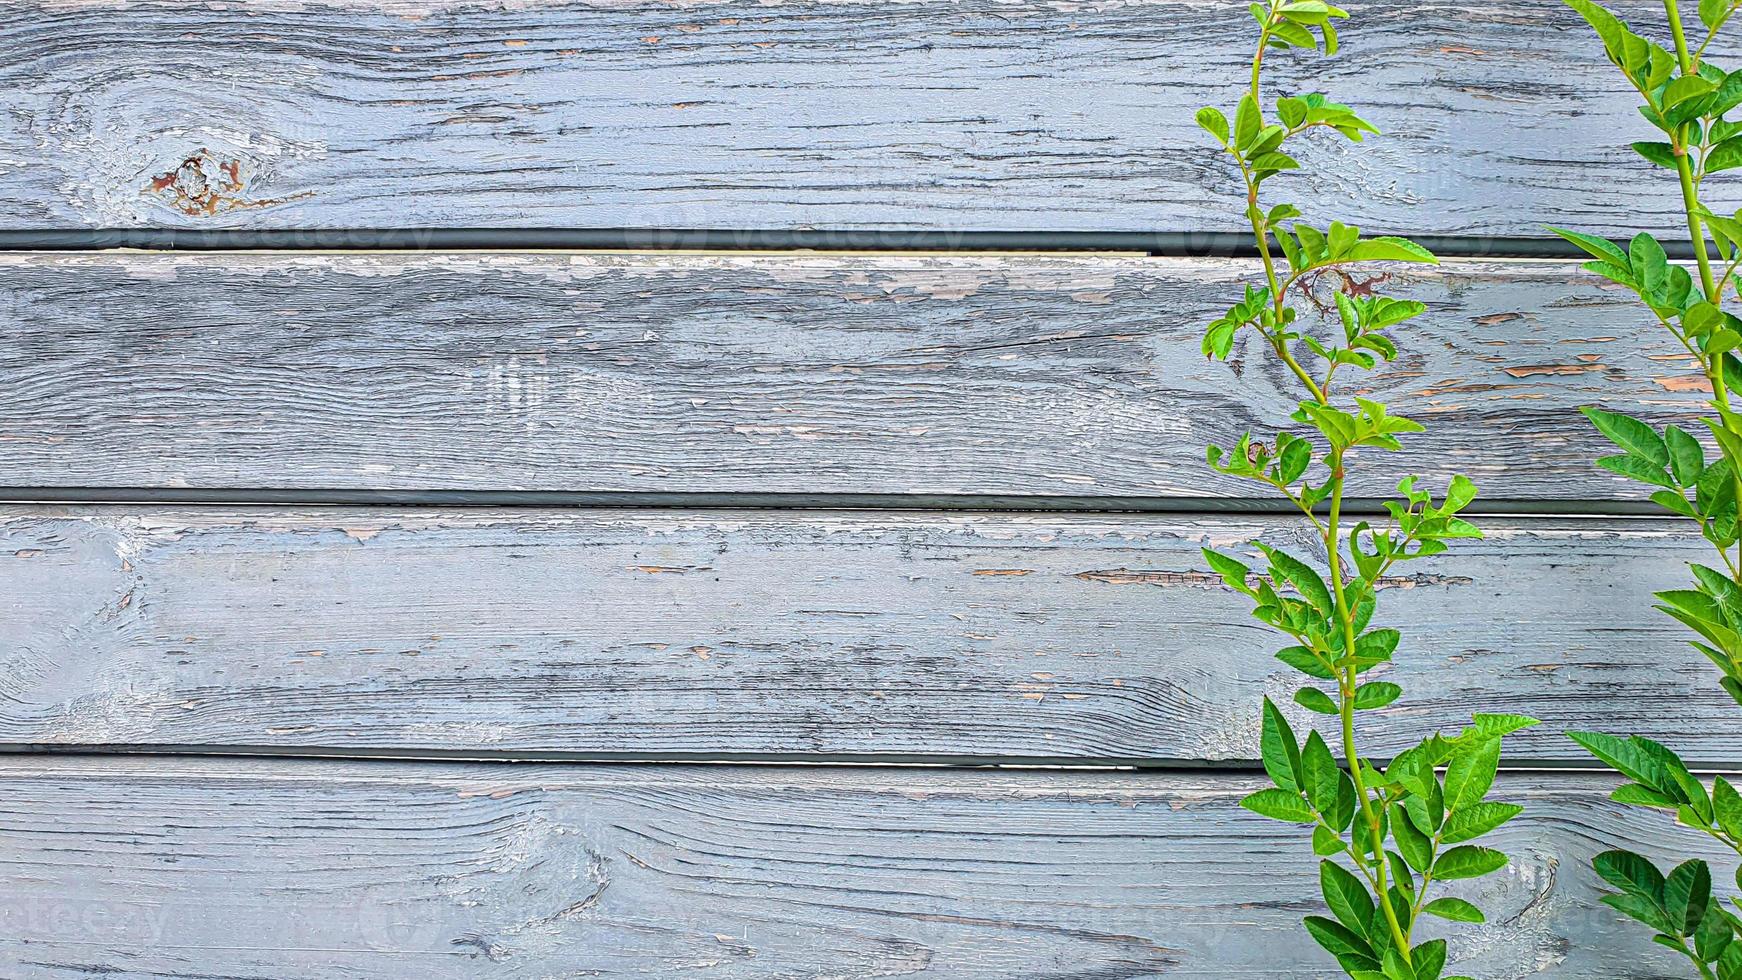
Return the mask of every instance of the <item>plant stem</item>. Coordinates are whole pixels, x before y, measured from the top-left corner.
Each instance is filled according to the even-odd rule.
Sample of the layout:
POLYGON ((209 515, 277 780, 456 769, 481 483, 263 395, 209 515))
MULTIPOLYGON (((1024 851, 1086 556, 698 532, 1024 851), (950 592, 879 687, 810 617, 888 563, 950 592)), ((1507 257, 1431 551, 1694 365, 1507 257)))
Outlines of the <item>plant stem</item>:
MULTIPOLYGON (((1366 820, 1377 852, 1374 856, 1377 898, 1399 953, 1406 965, 1412 965, 1409 942, 1389 899, 1386 862, 1380 820, 1367 791, 1355 735, 1354 716, 1354 698, 1358 680, 1357 667, 1353 660, 1356 642, 1353 610, 1348 602, 1342 571, 1339 524, 1344 492, 1343 452, 1337 449, 1330 461, 1334 485, 1325 533, 1331 582, 1334 590, 1336 612, 1344 633, 1345 655, 1351 661, 1339 677, 1339 709, 1342 731, 1342 747, 1362 813, 1366 820)), ((1352 852, 1359 855, 1361 849, 1353 847, 1352 852)))
MULTIPOLYGON (((1699 206, 1687 144, 1688 124, 1684 123, 1677 127, 1673 149, 1690 236, 1701 279, 1701 285, 1707 301, 1717 306, 1721 298, 1712 272, 1701 220, 1698 212, 1699 206)), ((1696 76, 1680 16, 1677 0, 1664 0, 1664 6, 1683 77, 1696 76)))
MULTIPOLYGON (((1700 276, 1702 290, 1707 302, 1717 308, 1722 308, 1722 286, 1713 275, 1700 213, 1700 208, 1688 145, 1689 124, 1684 123, 1676 128, 1672 147, 1690 239, 1700 276)), ((1696 76, 1695 59, 1690 53, 1679 11, 1678 0, 1664 0, 1664 7, 1682 77, 1696 76)), ((1719 421, 1729 428, 1732 415, 1725 377, 1723 355, 1709 358, 1706 375, 1713 388, 1713 400, 1720 413, 1719 421)), ((1736 497, 1742 501, 1742 460, 1730 458, 1736 497)), ((1742 585, 1742 579, 1732 564, 1732 579, 1742 585)))
MULTIPOLYGON (((1406 965, 1412 965, 1409 940, 1389 899, 1388 870, 1379 817, 1366 787, 1355 736, 1354 699, 1359 677, 1353 659, 1356 640, 1354 613, 1347 598, 1341 562, 1339 525, 1344 492, 1343 450, 1338 449, 1330 459, 1332 487, 1327 521, 1320 523, 1309 507, 1301 506, 1322 535, 1327 548, 1330 576, 1335 594, 1335 611, 1345 635, 1345 654, 1352 662, 1339 676, 1339 711, 1342 727, 1342 748, 1361 811, 1366 820, 1376 852, 1370 871, 1360 848, 1352 845, 1347 849, 1358 869, 1374 886, 1377 898, 1398 953, 1406 965)), ((1320 405, 1329 405, 1330 374, 1322 385, 1315 381, 1288 349, 1283 333, 1287 289, 1299 275, 1294 272, 1286 282, 1279 279, 1269 245, 1270 228, 1259 206, 1258 184, 1236 145, 1229 148, 1238 162, 1247 188, 1247 214, 1270 288, 1277 333, 1267 336, 1275 353, 1320 405)), ((1249 92, 1255 106, 1259 106, 1261 68, 1278 6, 1273 0, 1262 25, 1258 46, 1252 61, 1249 92)), ((1283 487, 1283 493, 1299 505, 1303 504, 1283 487)))
MULTIPOLYGON (((1229 147, 1240 167, 1247 192, 1247 215, 1265 272, 1278 322, 1285 307, 1284 297, 1287 286, 1279 279, 1269 245, 1270 230, 1258 206, 1258 186, 1250 169, 1236 146, 1229 147)), ((1276 13, 1273 6, 1262 26, 1258 45, 1252 62, 1250 82, 1248 91, 1255 105, 1259 105, 1261 67, 1276 13)), ((1321 388, 1292 355, 1281 338, 1270 335, 1269 340, 1275 352, 1320 403, 1325 403, 1325 397, 1321 388)))

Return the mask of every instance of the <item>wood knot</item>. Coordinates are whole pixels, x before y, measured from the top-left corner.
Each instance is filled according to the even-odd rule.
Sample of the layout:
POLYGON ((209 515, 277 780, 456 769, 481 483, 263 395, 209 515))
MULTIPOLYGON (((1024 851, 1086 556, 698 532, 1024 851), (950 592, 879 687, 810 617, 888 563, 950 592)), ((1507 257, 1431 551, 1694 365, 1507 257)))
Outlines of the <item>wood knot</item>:
POLYGON ((264 207, 307 196, 308 192, 283 198, 247 200, 241 196, 246 186, 241 159, 234 157, 219 157, 203 147, 171 169, 152 178, 142 193, 152 194, 184 214, 192 216, 212 216, 224 211, 264 207))

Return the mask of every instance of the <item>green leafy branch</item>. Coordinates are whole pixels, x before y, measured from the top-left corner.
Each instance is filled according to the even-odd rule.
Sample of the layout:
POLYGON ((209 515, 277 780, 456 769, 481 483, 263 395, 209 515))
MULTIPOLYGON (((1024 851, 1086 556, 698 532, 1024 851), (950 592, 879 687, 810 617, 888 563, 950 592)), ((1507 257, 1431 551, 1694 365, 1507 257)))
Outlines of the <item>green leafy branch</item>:
MULTIPOLYGON (((1564 0, 1598 33, 1608 57, 1643 100, 1640 112, 1665 138, 1631 144, 1641 158, 1676 174, 1696 273, 1669 261, 1663 247, 1651 234, 1639 233, 1625 246, 1573 230, 1552 229, 1592 257, 1583 268, 1629 289, 1688 354, 1711 389, 1712 417, 1700 419, 1718 452, 1712 460, 1698 437, 1672 424, 1661 429, 1622 414, 1587 407, 1584 414, 1621 452, 1597 459, 1599 467, 1653 487, 1652 502, 1695 523, 1724 568, 1692 563, 1693 588, 1657 592, 1658 608, 1698 634, 1690 644, 1719 668, 1721 686, 1742 703, 1742 549, 1738 540, 1738 499, 1742 497, 1742 417, 1732 408, 1732 395, 1742 392, 1742 321, 1724 306, 1739 297, 1738 267, 1742 267, 1742 214, 1717 215, 1699 200, 1707 177, 1742 166, 1742 124, 1725 117, 1742 102, 1742 71, 1731 73, 1703 59, 1714 38, 1742 6, 1742 0, 1701 0, 1697 14, 1706 34, 1691 47, 1677 0, 1663 0, 1669 47, 1650 40, 1592 0, 1564 0)), ((1599 876, 1620 890, 1604 898, 1612 907, 1652 928, 1656 942, 1684 954, 1706 980, 1742 980, 1742 922, 1712 897, 1709 867, 1699 859, 1682 863, 1665 876, 1646 859, 1629 851, 1609 851, 1593 862, 1599 876)), ((1612 795, 1619 802, 1665 810, 1742 854, 1742 802, 1726 779, 1715 778, 1710 793, 1670 749, 1644 738, 1575 732, 1579 744, 1630 779, 1612 795)))
POLYGON ((1426 311, 1423 304, 1354 289, 1343 270, 1364 262, 1436 262, 1431 252, 1403 238, 1362 238, 1355 227, 1334 221, 1324 228, 1296 220, 1303 212, 1290 202, 1264 207, 1261 191, 1271 179, 1300 168, 1288 141, 1319 128, 1356 142, 1378 130, 1348 107, 1317 93, 1279 97, 1266 113, 1259 80, 1266 52, 1283 47, 1336 52, 1335 22, 1347 14, 1319 0, 1276 0, 1250 7, 1260 31, 1249 84, 1230 117, 1216 108, 1199 109, 1197 120, 1231 159, 1246 188, 1246 213, 1265 275, 1205 329, 1205 356, 1226 360, 1242 334, 1251 333, 1298 380, 1305 394, 1290 419, 1311 434, 1278 433, 1267 442, 1246 434, 1230 448, 1208 447, 1208 462, 1223 475, 1259 482, 1295 504, 1323 546, 1323 567, 1259 542, 1262 568, 1206 548, 1204 557, 1226 585, 1251 599, 1253 616, 1292 641, 1275 656, 1310 679, 1293 695, 1297 705, 1336 721, 1337 751, 1316 728, 1302 742, 1274 702, 1263 701, 1262 762, 1273 785, 1249 795, 1241 805, 1266 817, 1311 826, 1322 892, 1331 916, 1308 916, 1304 928, 1356 980, 1441 980, 1448 959, 1445 940, 1414 941, 1421 916, 1481 923, 1481 910, 1436 886, 1493 873, 1508 864, 1505 854, 1472 842, 1518 815, 1520 806, 1486 799, 1495 781, 1503 736, 1535 722, 1516 715, 1480 715, 1456 737, 1432 735, 1400 754, 1382 771, 1362 755, 1357 736, 1358 713, 1387 707, 1404 694, 1399 684, 1369 676, 1391 662, 1403 634, 1372 624, 1382 580, 1398 563, 1441 554, 1452 540, 1482 536, 1461 514, 1477 495, 1474 483, 1458 475, 1437 502, 1412 476, 1401 481, 1384 526, 1344 519, 1348 467, 1359 450, 1399 451, 1401 437, 1424 429, 1372 399, 1337 399, 1339 371, 1369 371, 1398 355, 1389 331, 1426 311), (1306 329, 1297 302, 1322 313, 1324 329, 1306 329))

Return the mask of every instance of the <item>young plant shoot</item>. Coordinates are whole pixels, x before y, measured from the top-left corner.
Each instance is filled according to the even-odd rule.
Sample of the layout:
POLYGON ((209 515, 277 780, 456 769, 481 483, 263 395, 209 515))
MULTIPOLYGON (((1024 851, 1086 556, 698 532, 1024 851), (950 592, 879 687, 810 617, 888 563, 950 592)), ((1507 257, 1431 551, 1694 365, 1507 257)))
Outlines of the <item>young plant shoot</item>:
MULTIPOLYGON (((1587 408, 1583 412, 1621 452, 1596 460, 1599 467, 1654 487, 1653 502, 1695 523, 1716 553, 1716 565, 1693 564, 1691 588, 1656 593, 1660 609, 1699 635, 1690 644, 1718 667, 1722 687, 1742 702, 1742 554, 1736 553, 1738 478, 1742 473, 1742 416, 1733 409, 1732 396, 1742 391, 1742 364, 1734 352, 1742 340, 1742 320, 1724 307, 1737 299, 1737 269, 1742 260, 1742 211, 1728 217, 1713 213, 1700 203, 1706 177, 1742 165, 1742 124, 1724 118, 1742 102, 1742 70, 1731 75, 1702 57, 1742 0, 1701 0, 1696 44, 1691 44, 1676 0, 1664 0, 1668 48, 1636 33, 1605 9, 1587 0, 1565 0, 1595 29, 1611 61, 1641 97, 1640 113, 1661 132, 1661 140, 1632 143, 1635 152, 1677 178, 1698 277, 1667 261, 1664 248, 1651 234, 1637 234, 1626 247, 1575 231, 1553 229, 1593 257, 1584 267, 1634 292, 1652 316, 1683 347, 1710 387, 1713 416, 1701 419, 1718 453, 1710 461, 1699 439, 1673 424, 1660 431, 1627 415, 1587 408)), ((1742 925, 1713 895, 1707 864, 1691 859, 1665 874, 1637 854, 1617 850, 1598 855, 1594 868, 1618 891, 1603 900, 1653 930, 1656 942, 1682 953, 1707 980, 1742 980, 1742 943, 1734 942, 1742 925)), ((1742 853, 1742 800, 1731 783, 1718 776, 1709 791, 1668 748, 1645 738, 1575 732, 1578 743, 1631 780, 1613 794, 1617 801, 1661 809, 1742 853)))
POLYGON ((1356 228, 1336 222, 1323 229, 1293 220, 1303 213, 1291 203, 1261 204, 1274 179, 1300 166, 1285 148, 1290 140, 1316 130, 1357 142, 1377 130, 1348 107, 1317 93, 1286 96, 1268 104, 1259 84, 1267 53, 1290 48, 1336 53, 1334 22, 1347 14, 1319 0, 1275 0, 1250 6, 1259 30, 1249 83, 1230 119, 1215 107, 1199 110, 1197 122, 1221 145, 1244 181, 1249 225, 1262 260, 1263 278, 1206 330, 1205 355, 1225 360, 1244 332, 1256 348, 1285 367, 1302 393, 1293 421, 1311 434, 1280 433, 1268 442, 1246 434, 1230 449, 1209 447, 1208 462, 1222 474, 1263 484, 1295 505, 1320 538, 1324 566, 1260 543, 1261 569, 1206 548, 1205 558, 1226 583, 1255 602, 1253 616, 1288 638, 1276 657, 1308 678, 1293 700, 1328 719, 1330 741, 1314 729, 1301 741, 1274 702, 1262 704, 1261 760, 1274 786, 1249 795, 1241 805, 1261 815, 1310 827, 1328 916, 1306 916, 1304 927, 1353 980, 1442 980, 1448 959, 1445 939, 1417 940, 1422 917, 1482 923, 1484 914, 1466 899, 1442 893, 1441 883, 1485 876, 1508 864, 1505 854, 1472 842, 1519 814, 1520 806, 1486 799, 1495 779, 1503 736, 1535 722, 1515 715, 1480 715, 1456 737, 1433 735, 1400 753, 1382 771, 1362 755, 1358 713, 1390 705, 1403 694, 1400 686, 1368 675, 1392 660, 1403 640, 1398 630, 1373 626, 1378 584, 1394 565, 1443 553, 1450 539, 1480 537, 1478 529, 1458 516, 1477 493, 1470 480, 1456 476, 1437 504, 1412 476, 1402 480, 1383 527, 1344 517, 1345 489, 1357 457, 1400 448, 1399 437, 1423 430, 1373 399, 1341 397, 1338 382, 1396 356, 1390 329, 1425 312, 1422 303, 1376 295, 1376 281, 1352 278, 1349 267, 1366 262, 1436 262, 1428 250, 1400 238, 1360 239, 1356 228), (1309 331, 1300 310, 1318 311, 1323 328, 1309 331))

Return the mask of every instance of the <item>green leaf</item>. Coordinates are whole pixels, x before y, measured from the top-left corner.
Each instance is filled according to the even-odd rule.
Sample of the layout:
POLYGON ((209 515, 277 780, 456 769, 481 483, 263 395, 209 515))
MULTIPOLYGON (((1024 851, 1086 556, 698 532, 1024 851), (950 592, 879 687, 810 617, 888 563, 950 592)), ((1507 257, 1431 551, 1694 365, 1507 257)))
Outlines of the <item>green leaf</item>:
POLYGON ((1665 879, 1650 861, 1635 853, 1623 850, 1610 850, 1599 854, 1592 860, 1593 868, 1604 881, 1630 895, 1641 897, 1660 906, 1664 897, 1665 879))
POLYGON ((1477 495, 1478 491, 1474 482, 1462 474, 1455 474, 1451 480, 1444 500, 1440 508, 1441 513, 1450 514, 1457 513, 1469 505, 1477 495))
POLYGON ((1444 783, 1447 806, 1454 811, 1480 801, 1491 787, 1496 776, 1502 742, 1497 738, 1484 740, 1453 757, 1447 767, 1444 783))
POLYGON ((1229 126, 1225 115, 1219 110, 1213 107, 1205 107, 1198 110, 1196 117, 1198 125, 1224 145, 1228 145, 1229 135, 1229 126))
POLYGON ((1653 759, 1629 741, 1601 733, 1589 732, 1569 732, 1568 736, 1606 764, 1632 779, 1651 786, 1657 786, 1663 774, 1653 759))
POLYGON ((1610 795, 1611 800, 1625 804, 1663 809, 1674 812, 1682 805, 1676 800, 1655 789, 1636 783, 1626 783, 1612 791, 1610 795))
POLYGON ((1671 143, 1642 141, 1632 143, 1631 148, 1649 162, 1673 171, 1678 169, 1676 160, 1671 143))
POLYGON ((1486 921, 1485 916, 1477 907, 1465 900, 1453 897, 1443 897, 1430 902, 1422 909, 1423 913, 1454 921, 1472 923, 1482 923, 1486 921))
POLYGON ((1353 245, 1347 256, 1354 261, 1396 261, 1437 264, 1437 258, 1424 247, 1403 238, 1384 236, 1364 240, 1353 245))
POLYGON ((1253 595, 1254 591, 1248 583, 1250 568, 1238 560, 1208 548, 1203 548, 1202 554, 1211 569, 1221 576, 1223 582, 1231 588, 1248 595, 1253 595))
POLYGON ((1276 105, 1277 114, 1285 126, 1292 130, 1307 120, 1308 108, 1304 100, 1296 97, 1284 97, 1279 99, 1276 105))
POLYGON ((1668 465, 1669 455, 1663 439, 1646 423, 1622 414, 1610 412, 1592 407, 1585 407, 1580 410, 1606 438, 1631 455, 1648 461, 1660 467, 1668 465))
POLYGON ((1312 677, 1325 680, 1331 680, 1336 676, 1333 670, 1325 665, 1321 658, 1306 647, 1297 645, 1279 650, 1275 655, 1278 660, 1312 677))
POLYGON ((1249 162, 1249 166, 1256 171, 1279 172, 1284 170, 1297 169, 1300 165, 1292 156, 1278 152, 1266 152, 1255 155, 1249 162))
POLYGON ((1270 560, 1273 570, 1287 582, 1322 614, 1329 616, 1334 612, 1334 604, 1328 587, 1318 573, 1302 562, 1282 551, 1261 544, 1257 545, 1270 560))
POLYGON ((1401 696, 1402 688, 1394 683, 1376 681, 1362 684, 1357 689, 1353 706, 1358 710, 1376 709, 1393 703, 1401 696))
POLYGON ((1716 822, 1725 833, 1735 839, 1742 840, 1742 798, 1732 784, 1722 776, 1717 776, 1714 781, 1713 798, 1716 822))
POLYGON ((1716 899, 1710 899, 1699 915, 1699 920, 1693 929, 1696 951, 1699 958, 1707 962, 1717 961, 1735 940, 1735 931, 1730 919, 1716 899))
POLYGON ((1316 730, 1309 733, 1302 750, 1302 787, 1313 807, 1321 813, 1334 811, 1338 801, 1340 770, 1334 757, 1320 734, 1316 730))
POLYGON ((1412 819, 1405 817, 1395 817, 1391 822, 1392 836, 1408 866, 1418 872, 1425 872, 1434 863, 1433 844, 1424 831, 1415 825, 1412 819))
POLYGON ((1282 821, 1307 824, 1315 823, 1316 819, 1299 793, 1277 788, 1268 788, 1250 794, 1241 801, 1240 806, 1260 815, 1282 821))
POLYGON ((1669 268, 1667 257, 1660 243, 1651 234, 1640 232, 1631 241, 1629 251, 1630 266, 1642 286, 1642 292, 1648 300, 1663 292, 1668 280, 1669 268))
POLYGON ((1313 712, 1326 715, 1338 715, 1340 710, 1336 702, 1320 689, 1309 687, 1305 687, 1296 691, 1293 699, 1296 703, 1313 712))
POLYGON ((1665 879, 1663 907, 1672 925, 1676 926, 1679 934, 1688 935, 1694 932, 1711 898, 1711 881, 1709 868, 1704 861, 1690 860, 1676 867, 1665 879))
POLYGON ((1338 854, 1343 852, 1345 846, 1340 836, 1335 832, 1320 824, 1313 829, 1312 845, 1314 853, 1322 857, 1338 854))
POLYGON ((1355 654, 1357 665, 1375 665, 1389 661, 1401 640, 1401 634, 1397 629, 1383 628, 1370 631, 1358 637, 1356 643, 1355 654))
POLYGON ((1718 980, 1742 980, 1742 943, 1732 942, 1720 955, 1718 959, 1718 980))
POLYGON ((1673 925, 1660 907, 1645 897, 1632 894, 1610 894, 1600 898, 1603 903, 1663 933, 1670 933, 1674 931, 1673 925))
POLYGON ((1478 877, 1503 868, 1508 862, 1507 856, 1497 850, 1473 845, 1460 845, 1441 854, 1434 864, 1432 874, 1436 880, 1454 880, 1478 877))
POLYGON ((1447 958, 1447 945, 1445 939, 1435 939, 1415 946, 1411 953, 1412 962, 1415 968, 1414 976, 1406 980, 1439 980, 1447 958))
POLYGON ((1284 790, 1297 791, 1301 788, 1301 763, 1298 745, 1293 730, 1279 708, 1266 696, 1263 700, 1263 714, 1261 730, 1261 757, 1265 770, 1275 784, 1284 790))
POLYGON ((1742 166, 1742 136, 1727 139, 1715 146, 1705 158, 1705 171, 1708 175, 1742 166))
POLYGON ((1309 31, 1304 26, 1284 20, 1274 22, 1271 28, 1271 43, 1283 47, 1316 48, 1317 43, 1309 31))
POLYGON ((1630 33, 1622 23, 1605 9, 1589 0, 1564 0, 1567 5, 1579 13, 1596 31, 1603 42, 1611 60, 1624 68, 1624 57, 1625 39, 1630 33))
POLYGON ((1341 961, 1343 957, 1352 955, 1369 959, 1373 958, 1373 950, 1368 941, 1338 922, 1318 916, 1308 916, 1303 919, 1303 925, 1318 944, 1341 961))
POLYGON ((1478 712, 1472 715, 1472 728, 1478 738, 1500 738, 1513 733, 1540 724, 1539 720, 1528 716, 1514 714, 1482 713, 1478 712))
POLYGON ((1261 126, 1261 114, 1257 103, 1251 93, 1247 93, 1241 99, 1237 107, 1234 131, 1236 149, 1244 151, 1254 143, 1261 126))
POLYGON ((1665 88, 1660 103, 1661 108, 1666 110, 1686 101, 1712 92, 1716 87, 1711 81, 1697 75, 1686 75, 1675 79, 1665 88))
POLYGON ((1375 904, 1364 883, 1351 872, 1331 860, 1323 860, 1320 865, 1321 890, 1327 905, 1340 922, 1355 934, 1366 937, 1375 909, 1375 904))
POLYGON ((1598 466, 1622 476, 1651 485, 1666 488, 1673 488, 1674 484, 1662 464, 1654 464, 1649 461, 1636 456, 1619 454, 1601 457, 1596 461, 1598 466))
POLYGON ((1597 259, 1609 262, 1625 270, 1630 268, 1627 253, 1618 246, 1606 239, 1566 229, 1550 226, 1549 230, 1579 247, 1597 259))
POLYGON ((1700 444, 1691 434, 1672 424, 1666 427, 1664 435, 1666 448, 1669 456, 1670 470, 1677 483, 1684 487, 1694 486, 1704 468, 1704 453, 1700 444))
POLYGON ((1442 844, 1456 844, 1478 838, 1515 817, 1524 810, 1520 805, 1500 802, 1482 801, 1455 811, 1447 820, 1441 835, 1442 844))
POLYGON ((1700 516, 1694 505, 1688 501, 1683 493, 1668 489, 1664 489, 1653 492, 1649 499, 1660 506, 1677 514, 1696 520, 1700 516))

